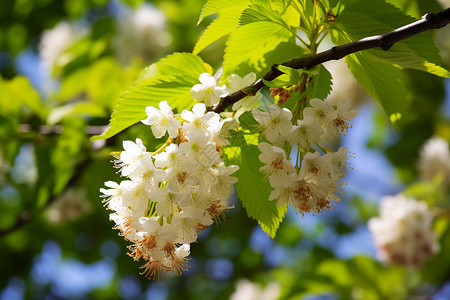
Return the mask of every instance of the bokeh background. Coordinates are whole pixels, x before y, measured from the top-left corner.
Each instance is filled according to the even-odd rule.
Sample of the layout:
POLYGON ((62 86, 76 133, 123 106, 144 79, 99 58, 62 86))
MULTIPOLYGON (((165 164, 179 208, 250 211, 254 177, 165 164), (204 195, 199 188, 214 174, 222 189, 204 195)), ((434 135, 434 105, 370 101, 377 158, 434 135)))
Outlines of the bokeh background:
MULTIPOLYGON (((340 140, 330 141, 330 146, 345 145, 352 153, 351 170, 346 177, 342 200, 335 209, 322 214, 300 216, 290 209, 274 240, 270 239, 255 222, 247 217, 234 193, 230 199, 231 209, 222 223, 203 231, 191 249, 190 270, 179 277, 172 277, 153 282, 139 275, 139 265, 126 255, 127 243, 117 235, 98 194, 105 181, 120 179, 112 165, 110 152, 122 150, 122 140, 151 139, 149 128, 138 124, 106 141, 91 143, 89 138, 105 129, 116 100, 139 76, 142 69, 173 51, 190 52, 211 19, 196 25, 204 0, 161 0, 149 2, 132 0, 0 0, 0 299, 277 299, 433 299, 437 300, 450 299, 450 229, 448 213, 435 224, 442 250, 419 270, 385 265, 377 260, 375 246, 366 222, 378 214, 379 199, 385 195, 394 195, 406 189, 448 212, 449 204, 447 190, 419 180, 418 163, 423 144, 434 135, 450 141, 450 81, 417 71, 407 71, 406 76, 412 105, 404 125, 395 131, 379 106, 364 93, 342 62, 326 63, 333 75, 334 89, 331 97, 350 99, 359 112, 349 133, 340 140)), ((427 12, 437 11, 449 3, 424 0, 390 1, 409 14, 418 18, 427 12)), ((215 68, 220 67, 225 40, 220 40, 200 53, 201 57, 215 68)), ((450 67, 450 30, 445 28, 437 31, 436 36, 446 67, 450 67)))

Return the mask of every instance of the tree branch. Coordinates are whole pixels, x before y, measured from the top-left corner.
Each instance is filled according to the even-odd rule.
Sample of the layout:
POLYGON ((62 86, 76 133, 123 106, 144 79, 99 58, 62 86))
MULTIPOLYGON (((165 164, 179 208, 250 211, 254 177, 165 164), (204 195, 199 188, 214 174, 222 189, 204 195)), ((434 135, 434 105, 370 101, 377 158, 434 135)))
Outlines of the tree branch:
MULTIPOLYGON (((431 13, 427 14, 417 21, 387 33, 382 35, 368 37, 357 41, 334 47, 326 51, 310 56, 293 59, 283 63, 281 65, 296 69, 304 68, 309 69, 319 64, 332 60, 338 60, 350 54, 369 49, 379 47, 384 50, 389 50, 395 43, 428 30, 441 28, 450 23, 450 7, 437 13, 431 13)), ((216 106, 209 108, 209 110, 219 113, 222 112, 229 106, 249 95, 240 90, 222 98, 216 106)), ((263 78, 264 80, 271 81, 284 73, 275 68, 279 65, 273 65, 271 69, 263 78)), ((254 94, 265 85, 260 78, 252 85, 242 90, 250 91, 254 94)))

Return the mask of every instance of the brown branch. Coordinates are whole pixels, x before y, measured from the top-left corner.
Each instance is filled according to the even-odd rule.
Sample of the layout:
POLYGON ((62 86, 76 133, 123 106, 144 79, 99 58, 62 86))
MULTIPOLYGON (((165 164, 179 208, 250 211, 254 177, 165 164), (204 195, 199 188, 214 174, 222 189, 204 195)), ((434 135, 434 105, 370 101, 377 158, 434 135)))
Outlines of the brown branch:
MULTIPOLYGON (((389 50, 395 43, 428 30, 441 28, 450 23, 450 7, 437 13, 430 13, 425 15, 422 19, 392 31, 385 34, 364 38, 360 40, 334 47, 326 51, 310 56, 292 59, 281 64, 295 69, 309 69, 319 64, 332 60, 338 60, 350 54, 364 50, 379 47, 384 50, 389 50)), ((216 106, 209 108, 209 110, 219 113, 222 112, 229 106, 249 95, 240 90, 222 98, 216 106)), ((271 70, 262 78, 267 81, 272 81, 283 73, 277 69, 277 65, 273 65, 271 70)), ((242 90, 250 91, 254 94, 265 85, 260 78, 252 85, 242 90)))
MULTIPOLYGON (((40 134, 45 135, 56 135, 61 134, 63 130, 63 126, 61 125, 55 125, 51 126, 47 125, 42 125, 35 129, 29 124, 20 124, 19 127, 19 132, 24 133, 31 133, 35 131, 36 131, 40 134)), ((109 126, 102 125, 100 126, 87 126, 86 129, 86 134, 93 135, 99 135, 103 133, 106 129, 109 126)))

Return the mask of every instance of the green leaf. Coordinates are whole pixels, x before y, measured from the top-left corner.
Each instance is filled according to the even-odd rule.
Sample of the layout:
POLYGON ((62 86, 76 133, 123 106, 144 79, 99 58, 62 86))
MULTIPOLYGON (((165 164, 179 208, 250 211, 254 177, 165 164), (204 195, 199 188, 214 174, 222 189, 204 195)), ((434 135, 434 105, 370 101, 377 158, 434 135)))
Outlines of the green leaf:
POLYGON ((224 160, 229 164, 237 164, 240 168, 234 175, 239 179, 234 185, 240 199, 249 217, 256 220, 264 231, 273 239, 279 226, 282 221, 287 210, 287 206, 278 207, 275 202, 268 200, 271 190, 270 184, 264 180, 264 176, 259 170, 263 165, 258 158, 260 152, 257 146, 258 142, 258 134, 244 134, 241 132, 234 134, 231 140, 231 146, 224 147, 223 151, 224 155, 224 160))
POLYGON ((68 118, 63 123, 64 127, 62 132, 59 136, 56 144, 52 150, 51 160, 55 177, 54 193, 57 194, 61 193, 75 171, 74 166, 82 160, 85 152, 87 144, 86 133, 86 126, 85 121, 80 118, 68 118))
POLYGON ((158 107, 159 102, 167 100, 172 109, 180 111, 184 109, 189 109, 193 106, 194 102, 190 95, 190 91, 193 85, 199 83, 198 78, 201 73, 207 72, 206 66, 200 58, 190 53, 176 53, 160 60, 155 66, 157 73, 153 77, 145 78, 140 80, 131 87, 120 98, 111 117, 110 125, 104 134, 92 137, 92 140, 106 139, 116 134, 141 120, 146 118, 145 108, 148 106, 154 106, 158 107))
POLYGON ((63 102, 72 101, 76 98, 85 97, 87 92, 87 99, 91 100, 97 104, 109 109, 113 108, 118 97, 135 79, 140 70, 141 66, 133 65, 126 67, 120 66, 116 60, 109 57, 105 57, 86 67, 78 69, 63 77, 60 90, 57 97, 58 101, 63 102))
POLYGON ((220 38, 230 33, 239 27, 239 17, 241 13, 243 6, 236 6, 225 9, 222 14, 209 25, 206 29, 203 34, 197 42, 192 53, 197 54, 209 45, 220 38))
POLYGON ((275 7, 269 4, 271 3, 266 3, 265 5, 257 4, 250 5, 249 7, 242 11, 242 13, 239 19, 239 24, 241 26, 255 22, 259 22, 263 21, 272 22, 281 26, 289 30, 291 29, 289 25, 285 22, 283 15, 285 8, 283 7, 275 7), (277 8, 280 9, 282 10, 277 10, 277 8))
POLYGON ((391 119, 393 123, 402 117, 408 107, 408 93, 403 79, 404 75, 400 69, 390 64, 384 63, 377 61, 367 52, 357 52, 346 57, 346 61, 349 68, 359 83, 364 87, 371 97, 380 103, 386 113, 391 119))
POLYGON ((309 94, 311 98, 318 98, 323 100, 330 94, 331 90, 332 80, 332 76, 330 72, 322 65, 321 65, 317 67, 318 71, 318 73, 314 78, 312 82, 312 88, 309 94))
POLYGON ((103 58, 95 62, 89 70, 89 76, 83 81, 86 81, 86 88, 90 99, 98 104, 111 109, 116 105, 115 101, 126 88, 133 83, 140 70, 140 66, 136 66, 122 67, 114 58, 103 58))
POLYGON ((435 0, 386 0, 386 2, 396 6, 402 10, 406 14, 412 16, 416 18, 420 18, 422 16, 427 13, 440 11, 442 8, 439 3, 435 0))
POLYGON ((277 66, 277 67, 283 74, 279 76, 275 79, 271 81, 267 81, 263 79, 263 81, 267 86, 277 88, 275 87, 280 87, 295 83, 299 81, 302 70, 293 69, 282 65, 277 66))
POLYGON ((208 71, 202 59, 198 56, 194 54, 188 53, 173 53, 161 59, 155 64, 154 64, 158 75, 170 76, 175 75, 186 78, 188 81, 192 81, 196 84, 199 83, 199 76, 200 74, 208 71))
MULTIPOLYGON (((344 11, 337 19, 334 25, 344 32, 338 33, 339 37, 333 41, 341 44, 357 40, 366 37, 386 33, 416 20, 405 15, 397 8, 380 0, 372 1, 359 1, 353 4, 346 6, 344 11)), ((449 77, 449 72, 440 66, 440 57, 439 52, 434 42, 432 32, 425 32, 394 44, 390 50, 386 51, 379 49, 372 49, 368 50, 374 57, 382 62, 392 63, 404 68, 408 68, 428 72, 435 75, 445 77, 449 77)))
POLYGON ((289 30, 277 24, 269 22, 265 22, 256 22, 245 25, 232 32, 229 39, 226 44, 223 67, 224 67, 224 76, 226 77, 235 72, 238 66, 242 64, 250 66, 258 64, 260 58, 277 47, 277 45, 283 42, 287 42, 293 35, 289 30))
POLYGON ((106 113, 105 109, 101 106, 93 102, 85 101, 79 101, 81 102, 72 103, 57 107, 51 110, 47 118, 47 124, 52 125, 59 123, 63 119, 67 117, 74 117, 78 118, 87 117, 104 117, 106 113))
POLYGON ((48 110, 42 102, 40 98, 39 94, 36 90, 31 84, 29 80, 24 76, 19 75, 10 80, 2 80, 0 76, 0 82, 1 92, 0 101, 1 109, 7 111, 17 111, 20 104, 27 108, 43 120, 45 120, 48 110))
POLYGON ((291 59, 303 56, 303 49, 299 46, 295 44, 294 38, 291 38, 289 41, 280 43, 272 50, 266 53, 260 57, 255 57, 250 61, 246 63, 241 63, 232 73, 239 74, 247 74, 251 72, 256 73, 258 79, 259 78, 263 77, 271 68, 274 64, 280 64, 291 59))
POLYGON ((235 6, 247 5, 251 2, 248 0, 208 0, 207 2, 202 9, 198 22, 198 25, 205 18, 215 13, 217 13, 225 9, 235 6))

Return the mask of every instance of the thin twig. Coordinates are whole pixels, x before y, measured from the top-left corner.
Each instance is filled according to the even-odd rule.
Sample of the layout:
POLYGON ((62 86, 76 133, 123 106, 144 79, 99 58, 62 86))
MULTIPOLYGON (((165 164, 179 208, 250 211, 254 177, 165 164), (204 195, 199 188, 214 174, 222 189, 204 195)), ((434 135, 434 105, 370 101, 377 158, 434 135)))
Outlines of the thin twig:
MULTIPOLYGON (((438 29, 443 27, 450 23, 450 7, 437 13, 430 13, 425 15, 422 19, 392 31, 385 34, 364 38, 360 40, 334 47, 326 51, 314 55, 293 59, 281 64, 294 69, 309 69, 319 64, 332 60, 338 60, 350 54, 369 49, 379 47, 384 50, 389 50, 395 43, 423 32, 433 29, 438 29)), ((209 108, 209 110, 219 113, 223 112, 227 107, 247 96, 249 91, 254 94, 266 85, 259 79, 252 85, 222 98, 216 106, 209 108), (242 92, 244 89, 247 93, 242 92)), ((271 81, 284 73, 275 68, 279 65, 273 65, 271 70, 262 78, 267 81, 271 81)))
MULTIPOLYGON (((63 130, 63 126, 61 125, 55 125, 51 126, 47 125, 42 125, 35 129, 29 124, 20 124, 19 127, 19 132, 24 133, 31 133, 35 131, 36 131, 40 134, 45 135, 54 135, 61 134, 63 130)), ((102 125, 100 126, 87 126, 85 132, 90 135, 99 135, 103 133, 106 129, 109 126, 102 125)))

